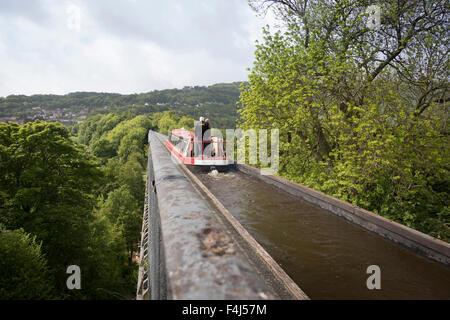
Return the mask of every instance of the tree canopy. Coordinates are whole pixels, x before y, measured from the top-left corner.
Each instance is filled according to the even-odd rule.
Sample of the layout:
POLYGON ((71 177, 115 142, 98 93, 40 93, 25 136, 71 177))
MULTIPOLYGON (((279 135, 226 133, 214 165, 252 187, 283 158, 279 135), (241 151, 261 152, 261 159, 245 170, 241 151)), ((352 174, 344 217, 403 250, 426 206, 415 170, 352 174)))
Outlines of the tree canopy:
POLYGON ((0 299, 121 299, 134 297, 137 280, 136 254, 141 230, 145 191, 145 177, 148 129, 157 129, 160 118, 190 122, 194 120, 184 117, 179 117, 176 113, 162 114, 154 119, 146 115, 136 116, 129 112, 120 114, 94 115, 73 130, 78 136, 71 136, 69 130, 61 124, 36 121, 20 125, 13 123, 0 123, 0 224, 2 228, 0 235, 0 252, 3 262, 11 265, 2 270, 6 289, 33 276, 37 277, 29 284, 17 285, 15 290, 0 291, 0 299), (70 290, 66 287, 67 269, 71 265, 80 266, 82 290, 70 290), (24 271, 21 275, 22 270, 29 267, 36 269, 24 271))
POLYGON ((55 294, 47 264, 45 257, 41 251, 41 245, 36 242, 35 238, 21 230, 10 231, 6 230, 0 230, 0 297, 5 300, 55 299, 55 294))
POLYGON ((381 8, 381 22, 379 30, 367 27, 368 6, 377 2, 357 1, 256 0, 250 2, 256 11, 275 10, 285 27, 275 33, 266 29, 264 41, 257 45, 254 64, 249 76, 249 84, 243 85, 240 100, 241 127, 246 128, 280 128, 280 174, 294 180, 365 208, 442 239, 449 240, 449 149, 442 146, 449 145, 447 92, 449 63, 448 56, 448 9, 444 1, 386 1, 381 8))

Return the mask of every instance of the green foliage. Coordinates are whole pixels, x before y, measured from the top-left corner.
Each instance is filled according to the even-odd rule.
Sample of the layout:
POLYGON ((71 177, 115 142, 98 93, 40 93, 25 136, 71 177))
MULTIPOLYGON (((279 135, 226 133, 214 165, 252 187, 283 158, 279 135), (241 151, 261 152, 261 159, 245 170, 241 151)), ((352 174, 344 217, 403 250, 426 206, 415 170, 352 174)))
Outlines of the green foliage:
POLYGON ((254 65, 249 76, 249 83, 242 86, 240 100, 240 126, 244 128, 278 128, 280 132, 280 175, 360 206, 446 241, 450 240, 449 217, 449 171, 450 151, 444 147, 450 144, 447 125, 449 114, 444 92, 449 83, 441 64, 448 65, 448 56, 442 50, 446 40, 436 36, 442 29, 442 9, 437 3, 434 11, 421 10, 429 4, 388 2, 381 13, 386 19, 379 32, 365 28, 366 3, 361 1, 304 2, 304 11, 295 13, 285 7, 278 1, 267 1, 277 5, 288 26, 285 32, 271 33, 266 29, 264 42, 257 45, 254 65), (399 54, 403 50, 414 52, 415 60, 399 54), (432 42, 422 42, 423 37, 434 38, 432 42), (405 46, 395 47, 399 40, 405 46), (386 64, 383 59, 390 59, 386 64))
POLYGON ((49 273, 46 260, 41 250, 41 245, 36 242, 36 237, 32 237, 21 230, 10 231, 4 230, 0 230, 0 300, 21 300, 44 299, 52 299, 56 298, 53 287, 51 277, 49 273))
POLYGON ((194 124, 194 119, 189 117, 185 116, 180 117, 176 112, 172 111, 168 111, 161 114, 155 114, 155 118, 157 119, 157 126, 160 133, 167 135, 169 131, 178 128, 184 128, 189 130, 193 130, 194 124))
POLYGON ((142 216, 142 209, 135 197, 128 188, 128 186, 123 186, 118 189, 116 189, 108 194, 108 197, 104 204, 103 203, 101 214, 107 217, 120 232, 124 239, 127 245, 127 249, 129 253, 129 262, 131 265, 133 254, 137 249, 137 242, 139 239, 142 223, 141 214, 142 216))
POLYGON ((176 111, 178 114, 198 119, 201 115, 215 120, 214 125, 219 128, 234 128, 237 115, 236 101, 238 100, 240 82, 227 84, 217 84, 206 87, 197 86, 180 89, 170 89, 138 94, 123 95, 111 93, 78 92, 65 95, 35 95, 31 96, 17 95, 11 95, 5 98, 0 98, 0 117, 15 117, 19 120, 27 122, 37 117, 48 120, 52 113, 56 114, 60 122, 64 118, 68 123, 73 124, 72 134, 80 136, 80 143, 87 144, 92 138, 96 140, 106 131, 111 129, 125 118, 130 119, 137 115, 151 115, 168 111, 176 111), (76 123, 86 115, 90 115, 89 119, 80 123, 76 123), (32 109, 37 107, 47 112, 45 113, 32 109), (104 118, 101 114, 108 114, 104 118), (73 113, 75 116, 66 116, 73 113), (85 131, 88 126, 90 131, 85 131), (83 131, 78 135, 78 130, 83 131))
POLYGON ((137 267, 132 259, 137 252, 137 245, 140 239, 145 190, 146 148, 148 129, 156 129, 158 123, 155 118, 144 115, 133 117, 110 114, 103 116, 95 116, 80 124, 78 131, 78 140, 87 144, 94 154, 101 158, 103 164, 101 168, 106 181, 99 190, 101 194, 97 204, 98 216, 107 219, 108 223, 113 229, 116 235, 120 237, 124 247, 122 251, 126 257, 125 269, 120 280, 133 279, 134 286, 129 286, 130 291, 135 289, 137 267), (116 123, 117 118, 122 119, 116 123))
POLYGON ((158 122, 158 127, 161 133, 167 135, 169 131, 178 127, 178 123, 177 121, 178 116, 173 112, 169 112, 164 114, 158 122))
MULTIPOLYGON (((156 93, 143 97, 139 95, 123 96, 118 95, 77 93, 61 97, 55 96, 11 96, 1 101, 3 107, 13 101, 19 109, 21 102, 32 105, 38 100, 41 105, 56 107, 69 106, 76 101, 92 105, 115 104, 122 113, 96 114, 73 126, 70 132, 77 137, 71 137, 68 129, 60 124, 40 121, 29 122, 23 125, 0 123, 0 223, 9 229, 22 228, 42 243, 42 268, 42 277, 36 277, 36 285, 44 286, 43 277, 47 277, 44 264, 48 262, 48 290, 25 293, 22 286, 7 297, 16 298, 107 299, 134 298, 138 269, 134 261, 140 237, 145 190, 145 171, 147 163, 147 135, 149 129, 165 132, 172 129, 182 127, 193 130, 194 119, 185 115, 194 109, 204 116, 215 113, 228 114, 222 107, 227 104, 233 106, 233 113, 226 121, 233 123, 235 116, 234 104, 237 98, 237 85, 214 85, 206 90, 200 87, 156 93), (67 267, 73 264, 81 267, 82 290, 70 290, 66 289, 67 267), (151 102, 162 106, 152 110, 153 115, 135 115, 132 108, 120 109, 138 99, 140 103, 156 96, 151 102), (176 105, 182 110, 172 111, 166 103, 176 105), (187 103, 194 104, 199 106, 188 106, 187 103)), ((16 259, 13 251, 8 249, 5 261, 16 259)), ((5 277, 5 281, 11 281, 9 272, 5 277)), ((6 247, 12 246, 10 240, 6 247)), ((27 279, 32 276, 25 273, 27 279)), ((5 112, 9 107, 0 110, 5 112)))
POLYGON ((194 119, 190 117, 186 116, 182 116, 179 120, 178 123, 179 128, 184 128, 191 131, 194 131, 194 119))
POLYGON ((91 276, 87 278, 82 274, 83 285, 87 286, 91 291, 86 298, 92 299, 96 298, 103 299, 133 299, 137 281, 131 277, 135 274, 135 270, 131 269, 125 264, 127 260, 127 245, 120 232, 110 221, 106 216, 102 215, 98 209, 94 209, 93 213, 95 218, 90 227, 90 244, 88 248, 91 258, 91 262, 93 267, 90 271, 91 276), (105 273, 107 276, 107 283, 105 280, 105 273))
MULTIPOLYGON (((106 115, 105 119, 96 117, 97 122, 89 122, 96 128, 82 124, 78 132, 81 138, 91 143, 93 150, 101 156, 105 165, 100 167, 100 161, 89 153, 88 148, 74 142, 66 128, 60 124, 37 121, 23 125, 0 123, 0 222, 8 229, 22 228, 42 243, 42 251, 46 258, 51 276, 50 287, 55 287, 55 296, 64 299, 96 299, 133 298, 135 289, 135 277, 137 269, 129 258, 135 250, 140 230, 132 234, 129 227, 141 224, 140 210, 142 210, 144 193, 143 166, 145 162, 145 145, 146 130, 138 125, 149 125, 150 121, 139 117, 132 119, 127 115, 118 123, 116 115, 106 115), (121 216, 120 225, 102 214, 103 198, 109 188, 113 189, 124 183, 138 199, 133 199, 133 216, 121 216), (70 290, 66 289, 67 267, 73 264, 80 266, 82 281, 82 290, 70 290), (123 122, 127 122, 122 129, 133 128, 128 134, 117 129, 110 137, 115 138, 119 136, 125 139, 123 144, 133 143, 132 153, 128 153, 121 147, 121 140, 108 139, 109 134, 123 122), (118 164, 113 168, 119 171, 110 172, 106 169, 110 164, 118 164), (120 171, 123 164, 125 172, 120 171)), ((51 297, 44 291, 35 297, 45 299, 51 297)), ((8 251, 7 262, 14 258, 13 251, 8 251)), ((29 297, 17 291, 17 298, 29 297)))
POLYGON ((83 147, 74 143, 69 137, 67 129, 60 124, 37 121, 20 127, 16 125, 0 124, 1 163, 0 170, 0 188, 3 198, 0 207, 0 221, 9 229, 24 228, 26 232, 36 235, 38 240, 43 242, 43 249, 47 256, 51 268, 58 270, 56 279, 61 281, 65 274, 65 268, 73 262, 74 257, 85 257, 84 250, 88 242, 86 225, 91 221, 91 211, 96 199, 92 196, 101 183, 101 173, 94 158, 87 153, 83 147))
POLYGON ((107 159, 113 157, 117 155, 116 150, 115 150, 113 145, 106 139, 102 138, 95 142, 92 147, 92 152, 96 157, 107 159))

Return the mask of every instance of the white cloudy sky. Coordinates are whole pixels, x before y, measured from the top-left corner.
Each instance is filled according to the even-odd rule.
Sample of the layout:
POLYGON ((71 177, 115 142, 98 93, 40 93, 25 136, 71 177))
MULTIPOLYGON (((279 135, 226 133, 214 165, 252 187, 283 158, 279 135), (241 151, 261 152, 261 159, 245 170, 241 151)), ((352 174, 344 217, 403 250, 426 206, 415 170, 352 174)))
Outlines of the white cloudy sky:
POLYGON ((0 95, 48 93, 63 94, 75 91, 90 91, 136 93, 159 89, 247 80, 246 68, 252 65, 255 46, 254 41, 262 38, 262 25, 275 23, 271 16, 260 18, 249 8, 246 0, 23 0, 0 0, 0 95))

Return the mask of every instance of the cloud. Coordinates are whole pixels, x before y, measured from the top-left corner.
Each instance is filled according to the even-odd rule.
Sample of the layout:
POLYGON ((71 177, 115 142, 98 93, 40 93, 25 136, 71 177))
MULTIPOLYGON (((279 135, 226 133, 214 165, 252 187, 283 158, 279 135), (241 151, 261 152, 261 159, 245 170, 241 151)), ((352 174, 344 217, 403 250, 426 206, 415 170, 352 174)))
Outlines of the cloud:
POLYGON ((0 71, 0 96, 15 94, 55 93, 60 94, 76 91, 95 91, 129 93, 149 91, 159 89, 245 80, 247 76, 246 68, 251 66, 253 60, 254 42, 261 34, 261 28, 266 23, 271 23, 271 18, 263 20, 255 15, 244 0, 179 0, 175 1, 121 0, 74 1, 32 0, 0 1, 0 60, 2 64, 0 71))
POLYGON ((16 1, 0 0, 0 15, 5 16, 13 16, 25 18, 29 19, 38 23, 48 18, 47 13, 42 3, 38 0, 18 0, 16 1))

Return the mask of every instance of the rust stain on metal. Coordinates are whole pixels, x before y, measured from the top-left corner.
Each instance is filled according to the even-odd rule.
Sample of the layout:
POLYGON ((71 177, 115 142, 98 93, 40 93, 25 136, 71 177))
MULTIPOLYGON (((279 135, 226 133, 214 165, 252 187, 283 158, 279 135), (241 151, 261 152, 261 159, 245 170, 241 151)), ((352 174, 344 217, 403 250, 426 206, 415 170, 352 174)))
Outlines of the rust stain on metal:
POLYGON ((218 256, 222 256, 226 254, 234 254, 235 252, 234 246, 232 241, 226 234, 219 230, 211 228, 205 228, 198 235, 201 241, 201 246, 204 251, 211 253, 218 256))

